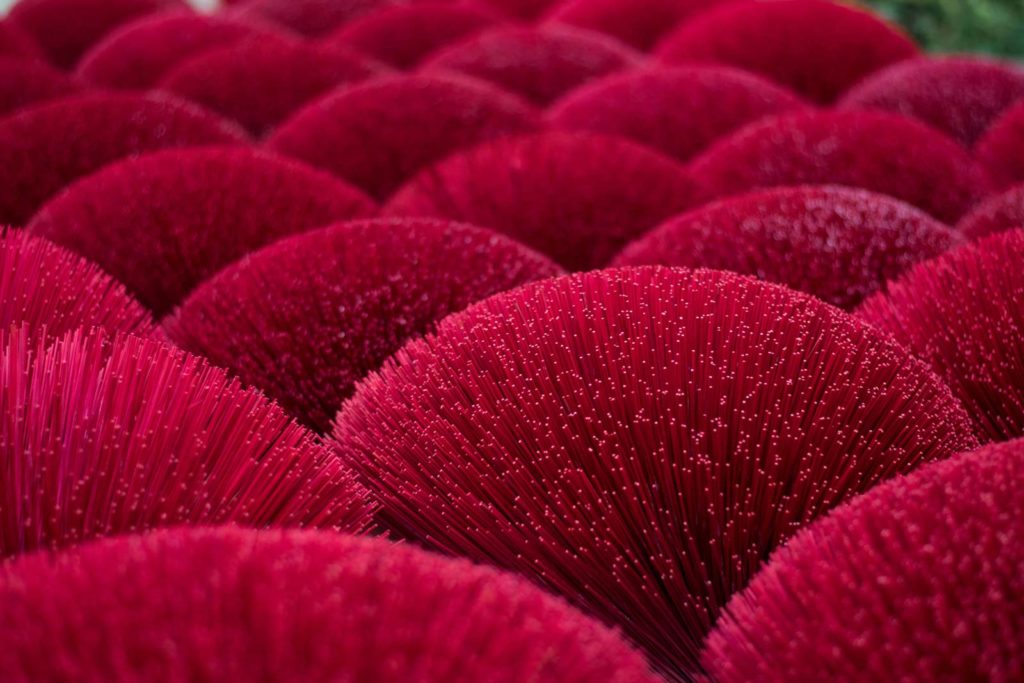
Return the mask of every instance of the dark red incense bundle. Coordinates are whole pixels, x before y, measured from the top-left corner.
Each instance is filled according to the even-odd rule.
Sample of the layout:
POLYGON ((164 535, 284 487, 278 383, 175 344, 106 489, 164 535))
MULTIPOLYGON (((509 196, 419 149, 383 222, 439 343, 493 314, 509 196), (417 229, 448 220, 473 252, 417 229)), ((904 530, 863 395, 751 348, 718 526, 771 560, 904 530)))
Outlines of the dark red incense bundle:
POLYGON ((1004 193, 987 199, 960 221, 957 225, 958 230, 966 237, 970 239, 975 239, 1012 229, 1024 228, 1024 183, 1013 187, 1004 193))
POLYGON ((159 315, 169 312, 198 284, 241 256, 285 236, 343 220, 373 215, 376 206, 365 195, 330 175, 290 159, 239 147, 163 151, 113 164, 76 183, 41 209, 28 228, 97 262, 129 287, 147 307, 159 315))
POLYGON ((684 20, 727 0, 566 0, 558 4, 545 16, 550 20, 604 33, 642 50, 648 50, 663 36, 684 20))
POLYGON ((10 10, 10 21, 32 36, 51 62, 62 68, 72 68, 87 50, 118 26, 147 14, 170 8, 185 6, 181 0, 18 0, 10 10))
POLYGON ((158 95, 83 94, 34 105, 0 121, 0 168, 4 168, 4 181, 0 186, 0 223, 19 225, 26 223, 40 206, 68 184, 116 160, 163 148, 217 144, 239 144, 245 141, 243 133, 233 125, 205 111, 176 99, 158 95))
POLYGON ((314 531, 254 531, 222 527, 211 529, 176 529, 94 543, 56 556, 38 554, 0 567, 0 677, 12 683, 56 683, 60 681, 259 681, 270 683, 337 681, 388 683, 657 683, 641 658, 617 634, 519 578, 387 541, 314 531))
POLYGON ((523 19, 537 19, 547 10, 557 4, 558 0, 479 0, 484 4, 495 8, 508 16, 523 19))
POLYGON ((349 47, 399 68, 410 68, 416 65, 426 56, 452 43, 477 33, 502 21, 501 15, 483 5, 479 5, 428 0, 414 4, 389 6, 350 22, 324 40, 327 44, 349 47))
POLYGON ((488 81, 540 105, 546 105, 583 83, 619 70, 637 66, 642 58, 640 54, 611 38, 595 32, 552 24, 541 27, 521 27, 499 28, 467 39, 440 51, 424 63, 424 69, 459 72, 488 81))
POLYGON ((858 313, 861 318, 889 334, 932 366, 951 388, 975 420, 981 433, 987 440, 998 441, 1024 436, 1024 322, 1024 273, 1020 266, 1024 257, 1024 230, 1015 230, 995 235, 918 266, 896 281, 889 284, 886 291, 866 300, 858 313))
POLYGON ((996 182, 1003 186, 1024 182, 1024 101, 1006 110, 1003 114, 979 140, 975 148, 976 157, 988 170, 996 182))
POLYGON ((80 327, 98 327, 113 332, 119 331, 130 332, 145 336, 153 332, 154 324, 148 312, 128 294, 124 287, 96 266, 75 254, 48 241, 30 235, 25 231, 11 230, 0 233, 0 331, 23 326, 24 334, 52 339, 80 327))
POLYGON ((382 371, 366 380, 340 413, 334 433, 339 454, 381 498, 381 520, 402 535, 437 549, 518 570, 625 631, 672 681, 696 675, 700 643, 731 594, 742 588, 774 548, 823 512, 883 480, 976 445, 970 420, 940 380, 899 346, 839 310, 785 288, 722 272, 646 268, 609 270, 543 281, 490 299, 439 323, 437 334, 407 344, 382 371))
POLYGON ((232 15, 273 22, 289 30, 308 36, 321 36, 329 33, 351 20, 392 4, 396 4, 396 0, 242 0, 231 4, 237 5, 228 12, 232 15))
POLYGON ((578 88, 555 103, 547 112, 548 121, 555 128, 588 131, 623 136, 684 161, 688 160, 719 138, 761 118, 804 108, 805 104, 798 96, 757 76, 727 67, 660 67, 613 74, 578 88))
POLYGON ((0 55, 7 57, 14 57, 30 59, 42 59, 42 52, 29 35, 8 19, 0 20, 0 55))
POLYGON ((691 173, 705 185, 709 197, 722 197, 765 187, 808 184, 833 184, 853 186, 892 196, 918 207, 944 222, 952 224, 991 190, 990 178, 961 145, 925 124, 892 113, 869 111, 816 111, 785 115, 752 124, 715 144, 692 163, 691 173))
POLYGON ((727 683, 755 680, 846 681, 1018 680, 1024 672, 1024 578, 1024 501, 1019 492, 1024 476, 1024 441, 995 445, 923 469, 908 477, 884 485, 842 507, 797 536, 773 557, 747 590, 734 599, 716 631, 710 636, 704 659, 715 680, 727 683))
POLYGON ((132 22, 114 31, 83 56, 77 70, 83 79, 99 85, 124 89, 144 89, 154 87, 169 70, 186 59, 197 56, 210 49, 221 47, 249 38, 271 38, 276 36, 275 30, 263 25, 224 14, 204 15, 188 11, 172 11, 151 15, 132 22))
POLYGON ((164 325, 169 337, 183 348, 205 356, 236 373, 245 383, 257 386, 315 429, 327 431, 341 403, 352 394, 355 383, 377 368, 408 339, 428 331, 436 321, 490 295, 562 272, 554 264, 519 244, 483 229, 435 220, 398 219, 341 224, 278 242, 240 261, 197 289, 164 325))
POLYGON ((258 37, 208 51, 176 66, 162 79, 160 87, 241 124, 256 138, 263 137, 303 105, 336 88, 381 74, 382 68, 364 57, 349 50, 318 47, 308 43, 281 38, 258 37))
POLYGON ((501 136, 532 130, 539 126, 539 114, 522 100, 476 80, 454 76, 414 75, 374 80, 330 94, 300 110, 271 136, 267 143, 270 148, 324 168, 363 189, 377 199, 384 199, 419 170, 461 149, 501 136))
POLYGON ((41 61, 12 57, 0 57, 0 117, 10 115, 29 105, 70 95, 80 90, 81 86, 75 81, 41 61))
POLYGON ((555 132, 500 140, 451 157, 420 174, 395 195, 385 209, 386 215, 431 216, 466 222, 498 230, 551 257, 567 269, 578 270, 600 267, 608 262, 624 245, 673 215, 695 206, 698 187, 684 167, 667 157, 623 139, 586 133, 555 132))
POLYGON ((6 329, 2 336, 0 445, 6 473, 0 481, 0 558, 39 549, 64 547, 98 537, 136 532, 179 524, 239 523, 248 526, 313 526, 352 531, 366 529, 373 509, 364 490, 345 467, 307 431, 290 421, 279 407, 201 359, 152 339, 77 330, 52 343, 33 339, 28 327, 6 329))
POLYGON ((727 199, 694 210, 670 220, 628 246, 613 263, 621 266, 660 265, 728 270, 787 285, 847 310, 916 263, 939 255, 962 241, 957 233, 917 209, 886 196, 850 188, 817 186, 773 189, 727 199))
POLYGON ((972 145, 1005 109, 1024 97, 1024 69, 1013 64, 971 57, 928 57, 904 61, 875 73, 851 89, 841 100, 840 106, 847 108, 867 108, 888 110, 921 120, 943 131, 968 146, 972 145))
POLYGON ((825 0, 775 0, 771 2, 733 2, 710 10, 684 23, 659 44, 656 54, 669 63, 706 62, 731 65, 761 74, 791 88, 817 102, 831 103, 850 87, 879 68, 918 55, 918 49, 907 36, 868 11, 842 3, 825 0))

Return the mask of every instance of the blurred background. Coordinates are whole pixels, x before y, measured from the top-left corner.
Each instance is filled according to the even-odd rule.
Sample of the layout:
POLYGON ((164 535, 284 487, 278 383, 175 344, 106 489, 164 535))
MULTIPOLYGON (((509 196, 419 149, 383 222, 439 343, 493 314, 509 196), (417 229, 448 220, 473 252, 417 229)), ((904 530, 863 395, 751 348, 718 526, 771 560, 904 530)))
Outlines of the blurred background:
POLYGON ((867 4, 873 6, 891 19, 901 24, 923 44, 933 51, 948 52, 972 51, 1024 58, 1024 0, 870 0, 867 4))
MULTIPOLYGON (((188 0, 189 3, 198 8, 203 9, 211 9, 219 5, 219 0, 188 0)), ((9 8, 11 6, 17 2, 17 0, 0 0, 0 14, 5 13, 9 8)))
MULTIPOLYGON (((861 4, 872 6, 891 19, 904 26, 921 44, 934 51, 943 52, 982 52, 1002 56, 1024 57, 1024 0, 861 0, 861 4)), ((189 0, 197 7, 208 9, 216 5, 219 0, 189 0)), ((16 0, 0 0, 0 13, 4 12, 16 0)))

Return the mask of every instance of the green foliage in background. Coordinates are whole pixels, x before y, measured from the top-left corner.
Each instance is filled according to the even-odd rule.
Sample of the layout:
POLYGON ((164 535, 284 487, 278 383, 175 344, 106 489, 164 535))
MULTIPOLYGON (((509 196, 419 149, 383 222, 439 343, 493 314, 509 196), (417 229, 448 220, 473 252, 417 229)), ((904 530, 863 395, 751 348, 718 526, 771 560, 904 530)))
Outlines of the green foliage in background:
POLYGON ((933 51, 942 52, 981 52, 1024 59, 1024 0, 863 0, 869 5, 903 26, 924 46, 933 51))

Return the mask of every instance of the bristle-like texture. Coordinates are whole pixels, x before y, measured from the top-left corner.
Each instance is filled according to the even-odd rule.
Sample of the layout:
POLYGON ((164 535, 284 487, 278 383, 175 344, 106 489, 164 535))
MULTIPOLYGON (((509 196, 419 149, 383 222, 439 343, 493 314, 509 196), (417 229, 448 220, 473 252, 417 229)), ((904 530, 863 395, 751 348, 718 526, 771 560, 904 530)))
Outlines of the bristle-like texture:
POLYGON ((80 90, 81 86, 75 81, 41 61, 27 60, 20 58, 0 57, 0 117, 9 115, 29 105, 55 99, 72 94, 80 90))
POLYGON ((1024 182, 1024 101, 1005 111, 979 140, 975 149, 977 158, 988 170, 997 183, 1004 187, 1024 182))
POLYGON ((392 529, 429 546, 520 571, 624 630, 672 681, 695 675, 700 643, 731 594, 742 588, 771 551, 799 528, 841 502, 880 481, 976 445, 969 418, 938 379, 900 347, 849 316, 806 295, 728 273, 659 268, 602 271, 544 281, 490 299, 440 322, 437 334, 409 344, 363 384, 339 414, 334 434, 340 458, 352 464, 382 501, 381 519, 392 529))
POLYGON ((483 4, 497 9, 510 17, 522 19, 537 19, 547 10, 557 4, 558 0, 478 0, 483 4))
POLYGON ((239 144, 245 141, 241 130, 216 116, 173 98, 155 95, 82 94, 34 105, 0 121, 0 166, 3 170, 3 181, 0 185, 0 223, 24 225, 44 202, 71 182, 115 160, 162 148, 219 144, 239 144))
POLYGON ((271 136, 267 143, 270 148, 326 169, 366 191, 376 199, 384 199, 421 169, 459 150, 497 137, 536 129, 540 124, 540 115, 525 102, 479 81, 453 76, 414 75, 374 80, 329 95, 300 110, 271 136))
POLYGON ((202 359, 155 340, 79 329, 53 342, 34 338, 27 326, 4 331, 0 375, 2 393, 0 435, 5 475, 0 481, 0 558, 46 548, 62 548, 95 538, 181 524, 239 523, 248 526, 311 526, 353 531, 367 529, 373 510, 365 490, 327 448, 256 390, 245 388, 202 359))
POLYGON ((858 312, 861 318, 891 335, 930 365, 947 382, 975 420, 986 439, 996 441, 1024 436, 1024 273, 1024 229, 998 234, 917 266, 882 292, 866 300, 858 312))
POLYGON ((627 140, 587 133, 552 132, 497 141, 451 157, 420 174, 395 195, 383 211, 390 216, 433 216, 493 228, 545 254, 570 270, 590 269, 606 264, 624 245, 673 215, 693 207, 697 203, 698 187, 684 167, 673 160, 627 140))
POLYGON ((1012 229, 1024 228, 1024 184, 1020 184, 1001 194, 992 197, 981 204, 958 223, 957 228, 967 239, 976 239, 1012 229))
POLYGON ((320 36, 328 34, 347 22, 389 5, 396 4, 396 0, 244 0, 230 10, 230 14, 250 18, 258 18, 275 23, 290 30, 306 36, 320 36))
POLYGON ((775 0, 768 2, 733 2, 710 10, 685 23, 659 43, 657 54, 670 63, 705 62, 727 64, 761 74, 791 88, 817 102, 830 103, 850 87, 878 69, 917 55, 919 50, 908 37, 866 10, 827 0, 775 0))
POLYGON ((202 15, 191 12, 174 11, 146 17, 121 27, 91 49, 82 59, 77 70, 83 79, 94 84, 121 89, 143 89, 154 87, 169 70, 186 59, 197 56, 210 49, 221 47, 249 38, 266 38, 275 36, 273 29, 251 22, 225 15, 202 15))
POLYGON ((165 9, 184 6, 181 0, 18 0, 11 9, 10 20, 33 37, 51 62, 62 68, 72 68, 87 50, 117 27, 139 17, 165 9))
POLYGON ((0 23, 0 56, 30 59, 41 59, 43 55, 40 49, 28 34, 8 19, 2 19, 0 23))
POLYGON ((339 407, 352 393, 355 383, 377 368, 409 338, 426 332, 440 319, 488 296, 562 272, 553 263, 511 240, 480 228, 434 220, 397 219, 341 224, 281 241, 230 267, 198 289, 164 325, 169 337, 183 348, 205 356, 236 373, 244 382, 257 386, 317 431, 327 431, 339 407))
POLYGON ((398 68, 412 68, 428 55, 456 41, 466 38, 500 22, 501 16, 481 5, 429 1, 415 4, 387 7, 349 23, 326 39, 330 45, 348 46, 398 68))
POLYGON ((733 68, 708 66, 704 67, 654 68, 611 75, 576 89, 554 104, 547 112, 548 122, 555 128, 598 132, 626 137, 686 162, 719 138, 761 118, 805 108, 805 103, 792 92, 754 75, 733 68))
POLYGON ((884 195, 848 188, 818 186, 767 190, 725 200, 702 207, 671 220, 629 245, 613 263, 620 266, 656 265, 727 270, 786 285, 848 310, 916 263, 939 255, 961 242, 960 235, 919 210, 884 195))
POLYGON ((221 527, 209 529, 176 529, 94 543, 57 556, 34 555, 0 567, 0 677, 9 683, 259 681, 266 683, 348 682, 366 683, 657 683, 642 658, 616 633, 515 576, 382 540, 311 531, 255 531, 221 527))
POLYGON ((550 20, 604 33, 645 52, 680 22, 727 0, 566 0, 558 4, 545 17, 550 20))
POLYGON ((128 286, 148 308, 161 316, 181 301, 196 285, 236 259, 282 237, 339 221, 372 215, 376 207, 366 196, 334 177, 293 160, 239 147, 163 151, 113 164, 76 183, 42 208, 29 226, 30 231, 65 246, 93 260, 128 286))
POLYGON ((77 255, 52 243, 19 230, 0 232, 0 331, 22 326, 28 336, 54 339, 80 327, 98 327, 112 332, 123 331, 145 336, 150 335, 155 326, 148 312, 128 294, 124 287, 96 266, 77 255))
POLYGON ((320 47, 290 39, 260 37, 208 51, 177 66, 162 79, 160 87, 242 124, 254 137, 261 138, 303 105, 338 87, 360 81, 381 73, 381 68, 366 58, 351 51, 332 47, 320 47))
POLYGON ((945 223, 953 224, 992 189, 989 176, 956 141, 917 121, 886 112, 866 111, 816 111, 783 115, 752 124, 721 140, 695 159, 690 169, 694 177, 703 183, 710 197, 721 197, 767 187, 808 184, 833 184, 853 186, 889 195, 918 207, 945 223))
POLYGON ((708 643, 705 659, 715 681, 734 683, 753 681, 848 681, 854 683, 880 681, 1014 681, 1024 679, 1024 498, 1019 490, 1024 477, 1024 441, 989 446, 928 467, 904 479, 896 480, 853 501, 799 535, 777 554, 746 591, 736 597, 708 643))
POLYGON ((921 120, 939 129, 968 146, 972 146, 1005 109, 1024 97, 1024 69, 1017 65, 970 57, 931 57, 903 61, 874 74, 853 88, 842 99, 839 105, 845 108, 866 108, 888 110, 921 120))
POLYGON ((570 27, 551 24, 540 27, 516 27, 495 29, 470 38, 440 51, 424 63, 424 69, 458 72, 488 81, 540 105, 545 105, 586 82, 613 72, 639 65, 642 58, 640 54, 611 38, 598 33, 570 27))

